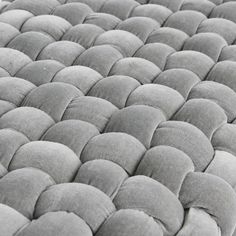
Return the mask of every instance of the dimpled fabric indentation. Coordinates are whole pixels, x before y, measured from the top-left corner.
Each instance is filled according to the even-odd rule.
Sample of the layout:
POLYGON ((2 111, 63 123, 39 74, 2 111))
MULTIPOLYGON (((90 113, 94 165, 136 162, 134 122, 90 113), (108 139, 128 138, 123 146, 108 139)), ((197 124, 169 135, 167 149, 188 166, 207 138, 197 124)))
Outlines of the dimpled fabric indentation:
POLYGON ((232 0, 1 0, 0 6, 0 236, 191 236, 236 236, 236 56, 236 2, 232 0))

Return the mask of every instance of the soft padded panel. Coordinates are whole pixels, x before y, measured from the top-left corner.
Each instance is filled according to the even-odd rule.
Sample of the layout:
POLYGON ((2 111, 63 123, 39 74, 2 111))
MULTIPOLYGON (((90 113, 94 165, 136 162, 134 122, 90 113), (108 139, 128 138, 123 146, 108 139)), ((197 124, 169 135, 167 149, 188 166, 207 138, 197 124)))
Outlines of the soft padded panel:
POLYGON ((110 72, 109 75, 124 75, 132 77, 142 84, 149 83, 151 83, 160 72, 161 72, 159 68, 153 63, 145 59, 136 57, 126 57, 116 62, 114 66, 112 67, 110 72))
POLYGON ((10 172, 6 175, 0 179, 0 202, 9 206, 13 208, 18 211, 26 217, 32 220, 34 212, 34 209, 39 196, 46 188, 55 183, 49 175, 42 171, 37 169, 31 168, 23 168, 10 172))
POLYGON ((40 169, 48 174, 53 178, 56 183, 70 182, 74 176, 78 169, 80 165, 80 161, 76 154, 66 146, 62 144, 52 142, 40 141, 34 141, 36 142, 31 142, 24 145, 20 147, 14 155, 9 167, 10 170, 19 169, 26 167, 32 167, 40 169))
POLYGON ((94 44, 95 45, 104 45, 108 44, 117 48, 118 48, 121 53, 126 57, 133 56, 136 51, 143 45, 143 42, 136 36, 134 34, 127 31, 121 30, 110 30, 98 36, 94 44))
POLYGON ((28 56, 33 60, 37 60, 36 59, 43 48, 54 41, 51 37, 42 33, 38 32, 31 31, 31 32, 22 33, 16 37, 7 45, 8 47, 19 51, 22 52, 28 56))
POLYGON ((29 220, 21 214, 12 208, 6 205, 2 204, 0 204, 0 208, 1 214, 0 219, 1 233, 6 236, 11 236, 15 234, 18 230, 29 223, 29 220))
POLYGON ((214 134, 212 138, 212 144, 216 150, 219 150, 226 151, 233 154, 235 157, 236 155, 236 150, 235 145, 233 145, 236 139, 236 128, 235 124, 225 124, 217 130, 214 134))
POLYGON ((53 82, 62 82, 74 85, 76 87, 86 95, 93 86, 99 81, 103 77, 98 72, 88 67, 84 66, 70 66, 58 71, 53 78, 53 82))
POLYGON ((235 182, 236 179, 235 174, 236 159, 234 155, 233 155, 228 152, 222 151, 218 151, 218 149, 215 153, 214 159, 213 160, 206 170, 206 173, 212 174, 220 177, 230 184, 234 189, 235 190, 236 183, 235 182))
POLYGON ((26 21, 22 27, 21 31, 23 32, 32 31, 36 31, 43 32, 49 35, 55 39, 55 40, 59 40, 64 34, 71 26, 71 25, 69 22, 62 18, 57 16, 45 15, 41 15, 43 16, 37 16, 33 17, 26 21))
POLYGON ((136 171, 135 175, 144 175, 152 178, 163 184, 175 194, 178 195, 183 181, 188 173, 194 170, 193 164, 190 158, 182 151, 170 146, 158 146, 150 149, 146 152, 139 165, 136 171))
POLYGON ((121 22, 116 28, 116 29, 128 31, 128 32, 132 33, 142 40, 144 42, 145 42, 150 33, 154 30, 159 28, 160 27, 159 23, 154 20, 149 18, 150 17, 144 17, 138 16, 140 17, 132 17, 121 22))
POLYGON ((1 116, 11 110, 15 109, 16 107, 15 105, 7 101, 4 101, 0 100, 0 106, 1 104, 0 111, 0 116, 1 116))
POLYGON ((177 29, 182 31, 191 36, 196 33, 198 27, 202 21, 206 19, 206 18, 202 13, 195 11, 185 10, 183 11, 179 11, 173 14, 169 17, 165 23, 165 27, 169 27, 177 29))
POLYGON ((40 139, 40 138, 48 128, 54 124, 54 122, 51 117, 44 112, 38 109, 31 107, 20 107, 8 112, 1 117, 0 120, 0 127, 1 129, 5 128, 9 128, 18 131, 22 133, 26 136, 31 140, 36 140, 40 139))
POLYGON ((17 10, 12 10, 4 12, 0 15, 0 22, 3 22, 11 25, 19 30, 20 30, 25 21, 26 21, 30 18, 34 16, 33 14, 26 10, 25 10, 15 9, 17 10))
POLYGON ((234 13, 235 13, 236 7, 236 3, 234 1, 230 1, 215 7, 212 12, 210 16, 212 18, 224 18, 233 21, 235 24, 236 22, 236 17, 234 13))
POLYGON ((228 0, 226 0, 208 0, 211 2, 215 4, 216 5, 224 4, 222 3, 228 0))
POLYGON ((194 73, 188 70, 184 69, 168 69, 170 70, 166 70, 159 74, 157 78, 153 81, 153 83, 160 84, 167 86, 176 90, 177 90, 186 100, 189 94, 189 93, 195 85, 199 83, 200 81, 199 77, 194 73))
POLYGON ((92 236, 92 233, 88 225, 79 217, 72 213, 68 213, 63 211, 59 212, 53 212, 47 213, 36 220, 33 221, 17 233, 16 236, 31 236, 29 235, 41 236, 42 234, 45 236, 49 236, 54 235, 63 236, 65 235, 72 236, 76 235, 81 236, 92 236))
POLYGON ((214 62, 211 58, 204 54, 196 51, 190 51, 185 51, 177 52, 173 54, 168 58, 167 63, 165 68, 167 69, 171 69, 178 68, 187 69, 193 72, 202 80, 204 80, 208 73, 210 71, 214 64, 214 62))
POLYGON ((119 75, 113 75, 115 76, 110 76, 103 79, 97 82, 91 89, 88 94, 88 95, 102 98, 106 100, 111 102, 112 104, 121 109, 125 107, 128 98, 134 89, 135 90, 139 85, 140 87, 140 83, 132 77, 119 75))
POLYGON ((11 75, 4 69, 0 67, 0 77, 7 77, 11 75))
POLYGON ((1 54, 0 61, 0 66, 4 69, 12 76, 14 76, 21 68, 25 66, 31 62, 31 60, 28 56, 23 53, 13 49, 7 48, 0 48, 0 56, 1 54))
POLYGON ((5 7, 7 7, 10 3, 11 2, 3 1, 5 2, 1 2, 0 5, 0 12, 2 12, 5 7))
POLYGON ((220 235, 220 229, 217 224, 213 217, 208 214, 203 210, 199 208, 193 208, 190 208, 186 215, 185 221, 183 226, 179 233, 178 232, 177 236, 188 236, 189 234, 205 236, 212 235, 220 235))
MULTIPOLYGON (((0 25, 0 46, 3 47, 5 46, 13 39, 18 35, 20 34, 18 30, 14 27, 7 23, 3 23, 1 22, 0 25)), ((0 22, 1 20, 1 18, 0 16, 0 22)))
POLYGON ((6 101, 7 101, 17 106, 20 106, 23 100, 27 94, 35 88, 35 86, 31 83, 23 79, 18 78, 14 77, 1 77, 0 80, 0 99, 6 101))
POLYGON ((172 236, 236 236, 236 14, 236 0, 0 0, 0 236, 172 236))
POLYGON ((156 130, 153 137, 151 146, 168 145, 176 148, 181 150, 187 154, 192 160, 194 164, 196 171, 201 171, 206 168, 213 158, 214 150, 210 142, 207 138, 199 129, 192 125, 185 122, 177 121, 168 121, 160 124, 156 130))
POLYGON ((86 184, 91 185, 97 188, 102 191, 112 199, 114 198, 122 184, 128 177, 128 175, 126 171, 120 166, 116 164, 112 161, 105 160, 99 159, 101 160, 95 160, 89 161, 82 165, 79 170, 77 176, 76 176, 74 181, 77 182, 86 184))
POLYGON ((221 61, 223 62, 218 62, 213 68, 209 74, 207 78, 207 80, 215 81, 216 82, 226 85, 235 91, 236 91, 235 72, 236 74, 236 62, 232 61, 221 61))
POLYGON ((127 209, 123 210, 119 210, 109 218, 102 226, 98 231, 96 235, 99 236, 115 236, 132 235, 141 236, 147 234, 150 236, 159 236, 163 235, 163 233, 160 226, 155 222, 153 218, 142 212, 137 210, 127 209))
POLYGON ((85 19, 87 15, 93 12, 91 8, 87 5, 82 3, 76 2, 74 3, 69 3, 61 5, 56 7, 53 13, 53 15, 55 15, 63 18, 69 22, 73 25, 82 24, 85 19))
POLYGON ((135 57, 138 57, 146 59, 152 62, 156 65, 162 70, 164 70, 167 58, 169 58, 167 57, 176 51, 171 47, 165 44, 161 43, 150 43, 143 46, 135 53, 135 57))
POLYGON ((236 45, 229 45, 231 46, 227 46, 223 48, 220 56, 219 61, 225 61, 227 60, 232 61, 236 61, 236 55, 235 57, 236 49, 236 45))
POLYGON ((104 31, 101 27, 91 24, 79 24, 77 25, 72 27, 66 32, 62 38, 62 40, 66 40, 78 43, 84 47, 87 48, 93 46, 95 40, 98 36, 104 32, 104 31))
POLYGON ((91 139, 87 144, 83 150, 81 157, 81 162, 85 162, 98 159, 103 159, 111 161, 119 165, 131 175, 133 174, 135 170, 145 151, 145 147, 136 139, 132 136, 124 133, 114 133, 110 132, 112 133, 107 133, 96 136, 91 139))
POLYGON ((208 19, 203 21, 200 25, 198 29, 198 33, 209 32, 215 33, 222 36, 227 42, 228 44, 232 44, 235 41, 236 37, 236 24, 229 20, 218 18, 211 18, 213 19, 208 19))
POLYGON ((121 20, 113 15, 105 13, 91 13, 87 15, 84 21, 84 24, 93 24, 98 26, 105 30, 105 31, 112 30, 117 27, 117 26, 121 21, 121 20))
POLYGON ((89 123, 79 120, 67 120, 59 122, 47 130, 47 131, 42 138, 44 140, 48 141, 61 143, 65 145, 71 149, 77 154, 79 159, 81 153, 85 146, 91 138, 99 134, 99 132, 95 126, 89 123))
POLYGON ((182 31, 181 31, 177 29, 167 27, 163 27, 161 28, 156 30, 151 33, 148 38, 146 42, 147 43, 162 43, 167 45, 175 49, 176 50, 181 50, 182 47, 185 41, 188 37, 188 35, 182 31))
POLYGON ((227 42, 222 37, 217 34, 213 33, 199 33, 186 40, 183 50, 190 50, 197 51, 201 52, 205 54, 211 58, 216 62, 217 62, 221 52, 224 47, 227 46, 227 42))
POLYGON ((64 68, 64 65, 56 61, 52 60, 44 60, 40 61, 35 61, 28 64, 18 71, 15 76, 22 78, 29 81, 37 86, 42 85, 42 84, 51 82, 51 81, 57 72, 58 72, 64 68))
POLYGON ((101 45, 99 46, 95 46, 90 48, 83 53, 75 60, 74 65, 80 65, 84 66, 89 67, 95 70, 103 76, 107 76, 112 68, 116 61, 120 60, 122 58, 122 54, 114 47, 110 45, 101 45))
POLYGON ((184 102, 184 98, 175 90, 166 86, 155 84, 148 84, 140 86, 131 93, 127 101, 127 106, 138 105, 147 105, 162 110, 165 115, 167 120, 171 118, 183 104, 184 102))
POLYGON ((198 98, 202 98, 212 100, 224 109, 225 113, 227 116, 227 120, 228 122, 232 122, 236 117, 236 95, 234 91, 227 86, 224 85, 216 82, 210 81, 205 81, 200 83, 193 87, 189 95, 188 99, 198 98))
POLYGON ((1 178, 8 173, 7 172, 7 171, 5 167, 1 164, 0 165, 0 178, 1 178))
POLYGON ((160 123, 160 122, 165 121, 165 117, 162 111, 149 106, 143 105, 134 105, 125 108, 115 113, 111 118, 106 128, 106 132, 123 132, 129 134, 133 136, 143 143, 146 148, 149 148, 151 143, 152 137, 155 130, 160 123), (135 118, 135 122, 133 122, 134 120, 135 118))
POLYGON ((185 121, 192 124, 198 128, 210 139, 215 131, 224 124, 227 123, 227 117, 223 109, 216 103, 210 100, 206 99, 191 99, 183 105, 183 106, 175 115, 172 119, 174 120, 185 121))
POLYGON ((87 5, 94 11, 99 11, 104 3, 105 3, 106 0, 99 0, 93 1, 95 0, 68 0, 65 2, 70 3, 77 2, 79 3, 83 3, 87 5))
POLYGON ((182 224, 183 220, 183 216, 184 212, 181 204, 176 196, 169 190, 166 187, 154 180, 145 176, 136 176, 130 178, 124 182, 114 200, 114 203, 118 210, 121 209, 128 209, 141 210, 148 215, 152 216, 162 227, 165 235, 172 235, 176 233, 180 228, 182 224), (146 192, 152 190, 152 195, 147 195, 146 192))
POLYGON ((67 184, 62 184, 54 185, 49 188, 41 194, 38 200, 35 211, 35 216, 39 217, 49 212, 53 212, 62 211, 71 212, 82 218, 91 228, 94 233, 108 217, 115 211, 115 207, 112 202, 110 198, 102 192, 96 188, 88 185, 76 183, 69 183, 67 184), (52 200, 55 204, 50 204, 52 200), (67 194, 69 190, 71 194, 67 194))
POLYGON ((82 92, 72 85, 64 83, 56 82, 52 83, 50 83, 42 85, 35 89, 27 95, 23 103, 23 106, 35 107, 45 112, 51 116, 55 121, 60 121, 66 109, 70 103, 73 99, 78 97, 83 96, 82 92))
POLYGON ((4 9, 6 11, 16 9, 20 9, 28 11, 35 15, 39 15, 48 14, 57 6, 60 4, 57 0, 44 0, 42 4, 42 1, 40 0, 14 0, 9 6, 4 9))
POLYGON ((184 182, 181 189, 180 194, 180 200, 185 208, 196 207, 207 209, 208 214, 215 216, 215 215, 219 216, 215 219, 221 229, 222 235, 230 235, 234 232, 236 217, 236 197, 235 193, 228 183, 216 176, 203 173, 189 173, 184 182))
POLYGON ((113 113, 117 111, 118 110, 114 105, 107 101, 103 99, 94 97, 87 96, 85 97, 77 97, 74 99, 72 101, 66 109, 63 116, 62 120, 67 120, 76 119, 88 122, 96 126, 99 131, 103 131, 105 127, 113 113))
POLYGON ((145 17, 149 17, 155 20, 161 25, 165 22, 165 21, 172 13, 172 11, 165 7, 160 5, 150 4, 144 4, 146 5, 141 5, 136 7, 132 12, 132 17, 138 16, 141 17, 141 16, 145 17))
POLYGON ((12 158, 19 147, 25 144, 29 141, 24 135, 16 131, 9 129, 1 129, 0 132, 0 151, 1 149, 0 155, 1 157, 0 162, 7 170, 12 158))
POLYGON ((168 8, 174 12, 179 10, 181 5, 183 2, 183 0, 178 0, 174 1, 170 0, 150 0, 149 3, 160 5, 164 6, 168 8))
POLYGON ((207 16, 209 15, 215 6, 215 4, 214 3, 207 0, 197 0, 199 1, 191 0, 184 0, 184 1, 181 7, 181 10, 191 10, 198 11, 202 13, 207 16))
POLYGON ((59 61, 60 62, 66 66, 71 66, 78 56, 85 50, 83 47, 76 43, 68 41, 58 41, 60 42, 55 42, 48 45, 42 50, 37 59, 40 60, 47 60, 47 59, 59 61))
POLYGON ((140 5, 135 1, 133 0, 118 0, 120 1, 112 0, 108 0, 106 1, 105 1, 101 9, 99 10, 102 12, 108 13, 114 15, 123 20, 129 17, 129 16, 134 9, 136 7, 140 5))

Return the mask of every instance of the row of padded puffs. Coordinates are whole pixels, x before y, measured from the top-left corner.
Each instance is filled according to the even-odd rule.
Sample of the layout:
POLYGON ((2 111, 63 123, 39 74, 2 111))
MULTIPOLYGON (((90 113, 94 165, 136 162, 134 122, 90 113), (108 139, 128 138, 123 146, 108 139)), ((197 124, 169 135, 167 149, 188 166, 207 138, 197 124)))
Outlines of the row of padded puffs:
MULTIPOLYGON (((198 11, 210 18, 215 17, 224 17, 234 21, 235 17, 234 12, 235 9, 234 0, 201 0, 197 1, 193 0, 178 0, 174 1, 170 0, 139 0, 135 1, 131 0, 124 1, 124 0, 119 1, 113 0, 100 0, 96 1, 88 0, 45 0, 42 4, 36 1, 24 0, 7 0, 0 4, 1 8, 6 10, 19 9, 27 9, 35 15, 49 14, 62 5, 67 3, 71 3, 78 2, 87 4, 93 11, 98 12, 102 12, 110 14, 115 16, 123 20, 128 18, 137 7, 144 5, 146 9, 148 8, 147 4, 150 5, 165 6, 162 8, 162 12, 169 12, 165 9, 166 7, 170 12, 176 12, 182 10, 191 10, 198 11)), ((153 7, 155 12, 155 6, 151 6, 153 7)))
MULTIPOLYGON (((193 163, 198 171, 204 171, 210 163, 206 172, 218 175, 234 185, 234 173, 235 157, 228 152, 234 153, 232 142, 228 142, 224 137, 234 136, 234 124, 226 124, 226 116, 222 108, 209 100, 203 99, 190 99, 189 103, 195 101, 200 110, 203 106, 212 107, 224 114, 224 121, 216 122, 217 126, 212 129, 213 137, 211 141, 227 151, 214 151, 209 140, 200 130, 191 125, 184 122, 168 121, 160 108, 151 107, 153 101, 147 96, 150 106, 134 104, 120 110, 109 102, 103 99, 89 96, 84 96, 79 89, 70 84, 58 82, 47 83, 38 87, 25 80, 17 78, 3 77, 1 81, 1 95, 2 103, 7 105, 0 121, 0 125, 3 130, 8 128, 19 131, 27 136, 30 141, 39 140, 43 136, 42 140, 56 142, 51 144, 32 142, 32 146, 23 145, 21 150, 17 144, 12 151, 6 144, 13 141, 13 136, 8 137, 3 131, 2 146, 3 153, 10 152, 10 156, 4 155, 1 162, 5 164, 5 168, 12 170, 29 166, 39 168, 50 174, 57 183, 71 181, 77 172, 80 164, 75 165, 75 159, 69 163, 68 154, 63 156, 67 158, 68 167, 65 163, 65 159, 61 157, 61 163, 56 157, 58 151, 57 142, 67 145, 81 158, 81 151, 86 149, 85 145, 93 136, 98 137, 99 131, 111 132, 102 134, 100 144, 88 146, 88 152, 92 152, 84 162, 99 158, 115 162, 117 167, 123 167, 123 172, 133 176, 144 152, 140 152, 136 157, 129 158, 138 148, 131 145, 128 153, 121 151, 127 147, 127 139, 121 146, 117 143, 124 138, 125 134, 120 132, 128 133, 140 140, 143 144, 141 149, 157 146, 161 149, 150 149, 151 156, 147 151, 147 162, 144 157, 136 173, 149 176, 164 184, 178 196, 184 182, 188 180, 189 172, 194 170, 193 163), (88 134, 88 127, 75 129, 77 121, 80 128, 82 122, 76 119, 84 120, 95 125, 92 129, 91 135, 82 141, 81 134, 88 134), (55 159, 50 166, 48 154, 49 146, 55 146, 55 159), (51 117, 42 111, 31 107, 23 107, 28 105, 37 107, 49 113, 51 117), (232 172, 222 170, 222 163, 232 172), (158 167, 162 162, 162 171, 152 167, 158 167), (134 117, 137 121, 136 126, 132 126, 134 117), (65 169, 58 170, 62 163, 65 169), (153 159, 160 162, 153 165, 153 159), (115 147, 119 147, 115 152, 117 156, 113 153, 115 147), (109 134, 119 137, 113 139, 109 134), (171 172, 166 175, 168 169, 171 168, 171 172), (53 117, 58 123, 54 125, 53 117), (101 154, 97 151, 102 147, 101 154), (31 154, 35 152, 35 159, 31 154), (131 164, 126 161, 135 161, 131 164), (32 121, 27 121, 30 116, 32 121), (160 155, 160 160, 155 159, 160 155), (60 98, 54 94, 60 94, 60 98), (167 158, 170 151, 170 159, 167 158), (214 129, 219 129, 214 133, 214 129), (14 158, 19 161, 14 162, 14 158), (173 163, 173 158, 177 159, 173 163), (71 166, 76 169, 71 170, 71 166), (58 163, 59 167, 55 168, 58 163), (46 102, 42 102, 45 98, 46 102), (111 145, 107 144, 111 141, 111 145)), ((88 171, 85 167, 84 181, 99 188, 111 197, 116 194, 119 188, 127 177, 122 175, 120 183, 110 184, 116 189, 104 189, 100 186, 101 182, 96 183, 98 173, 108 173, 108 180, 112 174, 108 170, 112 170, 109 165, 106 171, 101 171, 103 164, 95 164, 96 173, 92 167, 91 179, 87 177, 88 171)), ((149 85, 141 85, 130 93, 136 94, 139 89, 147 87, 148 91, 162 89, 173 92, 177 98, 182 96, 174 90, 162 85, 151 84, 149 85)), ((209 198, 209 186, 217 186, 221 193, 222 201, 225 202, 226 190, 213 183, 206 182, 207 194, 202 195, 209 198)), ((230 207, 223 207, 231 221, 231 230, 234 226, 236 220, 229 214, 229 209, 234 214, 233 201, 227 201, 230 207)), ((133 78, 122 76, 112 77, 99 80, 131 80, 137 82, 133 78)), ((159 100, 159 106, 166 108, 165 100, 159 100)), ((224 88, 228 87, 214 82, 209 82, 224 88)), ((10 205, 16 202, 14 198, 7 203, 10 205)), ((224 185, 223 181, 213 176, 216 182, 220 181, 224 185)), ((108 183, 102 175, 102 183, 108 183)), ((201 185, 203 180, 199 178, 197 182, 201 185)), ((78 182, 83 182, 82 178, 77 177, 78 182)), ((189 185, 185 191, 188 196, 189 190, 189 185)), ((227 217, 227 230, 230 222, 227 217)), ((232 200, 236 194, 231 192, 232 200)), ((86 68, 78 66, 77 70, 86 68)), ((116 175, 112 181, 119 179, 116 175)), ((157 105, 158 97, 153 104, 157 105)), ((13 179, 12 184, 16 181, 18 177, 13 179)), ((207 174, 199 174, 204 178, 207 174)), ((4 196, 4 200, 12 198, 4 196)), ((204 198, 205 203, 208 207, 208 202, 204 198)), ((14 171, 4 176, 10 176, 14 171)), ((212 192, 215 198, 215 188, 212 192)), ((195 182, 193 190, 197 188, 195 182)), ((40 61, 46 63, 53 61, 40 61)), ((200 202, 198 207, 203 207, 200 202)), ((15 140, 19 142, 19 136, 15 140)), ((8 182, 5 186, 11 186, 8 182)), ((201 186, 197 190, 202 191, 201 186)), ((15 206, 19 211, 23 210, 15 206)), ((82 166, 78 173, 83 170, 82 166)), ((192 206, 183 205, 188 208, 192 206)), ((222 208, 218 211, 222 213, 222 208)), ((227 191, 231 191, 230 187, 227 191)), ((215 210, 215 206, 211 210, 215 210)))
MULTIPOLYGON (((37 59, 56 59, 61 60, 64 64, 71 65, 84 50, 94 46, 109 44, 117 47, 125 57, 136 56, 140 56, 151 61, 162 69, 165 64, 155 60, 155 55, 148 55, 155 49, 155 45, 144 45, 142 44, 163 43, 173 48, 166 47, 163 53, 164 59, 176 50, 195 50, 203 53, 210 57, 214 62, 225 60, 235 60, 235 48, 234 44, 236 37, 236 27, 235 23, 228 19, 216 18, 207 19, 201 12, 186 10, 171 14, 162 14, 160 18, 156 18, 163 9, 158 6, 157 10, 150 16, 150 11, 144 9, 140 9, 129 18, 123 21, 114 16, 104 13, 87 13, 87 20, 78 20, 72 23, 70 18, 77 5, 79 9, 84 10, 84 6, 89 7, 82 3, 69 3, 59 7, 69 6, 60 15, 43 15, 35 16, 31 13, 25 10, 13 10, 2 13, 0 17, 2 35, 1 46, 5 46, 22 51, 34 60, 37 59), (61 58, 66 45, 70 53, 70 57, 61 58), (10 24, 11 26, 2 24, 5 23, 10 24), (160 27, 165 22, 164 27, 160 27), (54 42, 60 40, 64 42, 54 42), (114 17, 113 21, 109 18, 114 17), (79 43, 80 45, 74 44, 79 43)), ((146 7, 150 4, 137 7, 146 7)), ((151 6, 151 10, 156 9, 151 6)), ((81 17, 81 13, 76 15, 81 17)))
MULTIPOLYGON (((109 232, 109 235, 110 235, 114 228, 114 224, 111 223, 111 225, 110 226, 105 226, 109 228, 109 231, 106 232, 109 232), (109 227, 110 227, 110 228, 109 227)), ((203 217, 200 217, 200 219, 203 219, 205 217, 204 213, 201 212, 198 212, 198 214, 197 215, 200 214, 203 217), (203 214, 203 216, 202 215, 203 214)), ((157 232, 157 228, 156 227, 154 227, 154 232, 156 233, 157 232)), ((214 233, 217 231, 216 229, 217 229, 217 227, 213 226, 213 228, 215 229, 214 233)), ((119 226, 117 226, 117 231, 119 229, 120 230, 120 225, 119 226)), ((191 209, 191 212, 195 211, 195 210, 191 209)), ((124 219, 124 216, 121 218, 124 219)), ((191 217, 189 217, 191 221, 191 217)), ((117 222, 115 222, 115 226, 117 222)), ((117 232, 115 232, 115 236, 117 232)), ((106 76, 106 75, 103 75, 103 76, 106 76)), ((132 214, 129 212, 129 214, 132 214)), ((211 234, 213 231, 211 231, 211 234)), ((167 233, 165 233, 165 236, 167 233)), ((153 228, 152 226, 151 229, 153 228)), ((124 214, 123 212, 122 214, 124 214)), ((135 215, 137 215, 137 213, 135 215)), ((164 179, 163 182, 164 182, 164 179)), ((136 183, 135 186, 136 186, 136 183)), ((124 229, 127 230, 127 229, 124 229)), ((213 230, 213 229, 210 229, 213 230)), ((103 234, 104 234, 104 231, 103 234)), ((167 182, 168 183, 168 181, 167 182)), ((212 222, 212 223, 214 223, 212 222)), ((208 227, 210 227, 208 226, 208 227)), ((185 233, 186 234, 186 232, 185 233)), ((118 73, 119 74, 119 73, 118 73)), ((37 99, 36 99, 37 100, 37 99)), ((139 181, 138 181, 139 182, 139 181)), ((140 181, 141 182, 141 181, 140 181)), ((146 184, 147 185, 147 184, 146 184)), ((135 194, 136 195, 136 194, 135 194)), ((173 201, 173 200, 172 200, 173 201)), ((129 208, 129 207, 128 207, 129 208)), ((128 214, 128 213, 127 214, 128 214)), ((206 215, 207 216, 207 215, 206 215)), ((133 216, 132 217, 133 217, 133 216)), ((155 218, 155 217, 154 218, 155 218)), ((196 220, 196 219, 195 219, 196 220)), ((208 219, 209 220, 209 219, 208 219)), ((213 224, 214 225, 214 224, 213 224)), ((185 229, 186 230, 186 229, 185 229)), ((169 233, 170 234, 170 233, 169 233)))
MULTIPOLYGON (((66 213, 52 216, 52 212, 64 211, 71 212, 82 218, 96 235, 114 235, 134 233, 142 235, 147 232, 143 225, 151 230, 150 235, 175 235, 180 229, 184 221, 184 212, 183 207, 190 210, 183 228, 178 235, 187 235, 192 224, 198 223, 200 228, 204 225, 203 232, 207 234, 221 231, 223 235, 231 235, 235 225, 236 197, 232 188, 223 179, 207 173, 221 175, 226 179, 234 175, 235 157, 228 152, 220 151, 214 151, 210 143, 200 130, 187 123, 174 121, 161 122, 154 135, 158 144, 153 144, 153 148, 148 150, 134 137, 124 133, 117 132, 99 133, 95 126, 86 122, 72 119, 61 121, 55 124, 47 114, 35 108, 25 107, 19 107, 3 115, 0 121, 1 125, 1 172, 3 176, 0 181, 1 202, 15 209, 30 220, 37 219, 22 229, 23 224, 12 227, 13 221, 7 217, 3 217, 8 223, 9 228, 4 223, 4 229, 9 233, 9 229, 21 228, 18 235, 49 235, 56 230, 60 231, 61 217, 66 213), (194 172, 193 155, 189 157, 185 152, 189 152, 209 158, 211 162, 205 173, 194 172), (133 224, 137 223, 136 219, 138 212, 121 210, 129 209, 142 211, 156 220, 157 224, 144 214, 140 215, 143 230, 130 228, 133 224), (46 130, 40 142, 29 140, 23 133, 30 132, 41 133, 46 130), (192 207, 206 209, 216 222, 202 210, 191 209, 192 207), (230 172, 222 171, 222 163, 227 170, 234 169, 230 172), (56 224, 48 226, 51 217, 56 224), (129 223, 122 217, 128 214, 129 223), (146 224, 147 219, 151 220, 150 226, 146 224), (190 146, 193 140, 197 146, 190 146), (29 113, 32 119, 28 121, 29 113), (7 173, 5 166, 11 172, 7 173), (116 214, 122 214, 117 219, 116 214), (78 184, 67 183, 72 181, 78 184), (183 139, 179 139, 182 133, 183 139), (115 208, 121 211, 115 212, 115 208)), ((79 226, 73 222, 67 228, 63 223, 63 227, 69 234, 71 228, 77 232, 79 226)), ((135 110, 140 108, 155 113, 149 106, 130 106, 135 110)), ((91 232, 84 234, 78 231, 82 235, 91 235, 91 232)), ((85 230, 83 226, 79 230, 85 230)), ((197 232, 202 229, 196 228, 197 232)))

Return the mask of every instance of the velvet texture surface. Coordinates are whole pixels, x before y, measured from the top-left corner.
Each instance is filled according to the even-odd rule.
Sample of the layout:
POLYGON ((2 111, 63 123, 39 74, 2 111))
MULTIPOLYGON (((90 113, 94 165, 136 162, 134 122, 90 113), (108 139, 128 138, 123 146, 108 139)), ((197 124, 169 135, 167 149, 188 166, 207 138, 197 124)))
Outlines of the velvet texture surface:
POLYGON ((6 0, 0 2, 0 236, 196 236, 236 236, 236 44, 236 2, 227 0, 6 0))

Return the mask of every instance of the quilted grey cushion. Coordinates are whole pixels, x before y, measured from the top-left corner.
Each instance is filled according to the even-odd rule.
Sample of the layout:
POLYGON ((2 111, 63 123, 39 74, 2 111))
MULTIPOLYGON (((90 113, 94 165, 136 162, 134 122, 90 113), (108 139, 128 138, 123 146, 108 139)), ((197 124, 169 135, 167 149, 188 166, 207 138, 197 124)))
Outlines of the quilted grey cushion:
POLYGON ((236 236, 236 60, 236 2, 228 0, 6 0, 0 2, 0 236, 193 236, 236 236))

